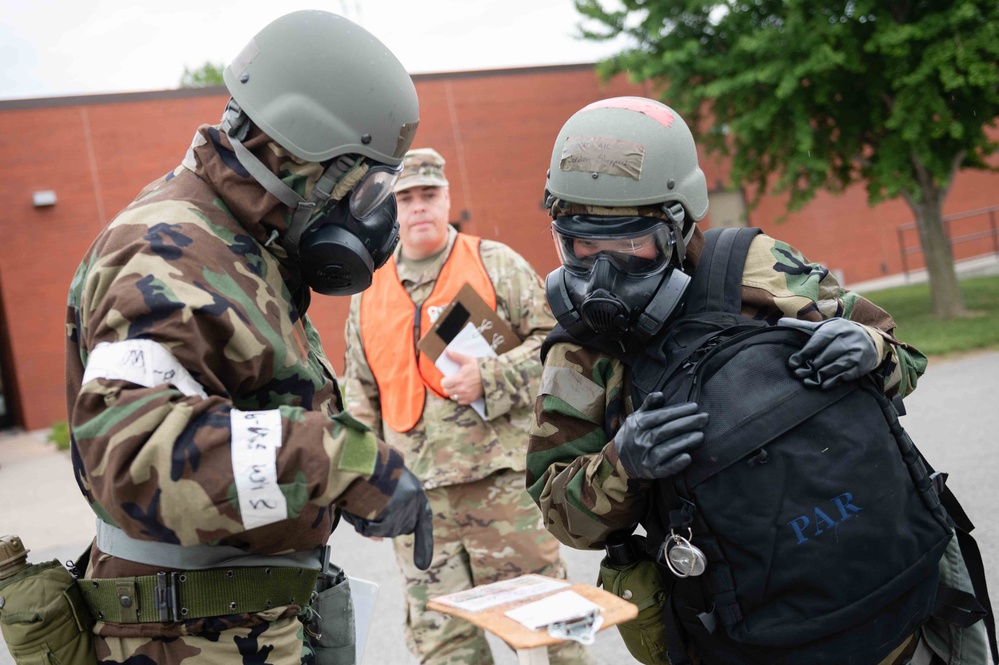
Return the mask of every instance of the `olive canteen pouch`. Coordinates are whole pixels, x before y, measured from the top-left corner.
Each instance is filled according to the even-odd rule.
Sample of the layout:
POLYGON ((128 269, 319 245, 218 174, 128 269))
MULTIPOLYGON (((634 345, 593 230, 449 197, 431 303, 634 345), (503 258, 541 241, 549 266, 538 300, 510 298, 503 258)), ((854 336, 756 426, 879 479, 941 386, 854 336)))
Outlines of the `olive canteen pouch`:
POLYGON ((633 551, 640 553, 631 563, 621 565, 612 563, 609 557, 604 557, 600 564, 599 585, 606 590, 638 607, 638 614, 635 619, 616 625, 628 650, 635 659, 647 665, 668 665, 664 615, 664 608, 666 597, 661 569, 657 563, 645 555, 641 536, 632 536, 636 541, 633 551))
POLYGON ((91 630, 94 620, 80 593, 75 580, 68 570, 57 560, 36 564, 27 564, 24 550, 19 538, 7 536, 0 539, 0 630, 16 665, 97 665, 91 630))
POLYGON ((326 563, 317 580, 316 591, 312 602, 306 629, 310 645, 314 651, 317 665, 353 665, 357 661, 354 611, 349 582, 343 570, 332 564, 326 563))

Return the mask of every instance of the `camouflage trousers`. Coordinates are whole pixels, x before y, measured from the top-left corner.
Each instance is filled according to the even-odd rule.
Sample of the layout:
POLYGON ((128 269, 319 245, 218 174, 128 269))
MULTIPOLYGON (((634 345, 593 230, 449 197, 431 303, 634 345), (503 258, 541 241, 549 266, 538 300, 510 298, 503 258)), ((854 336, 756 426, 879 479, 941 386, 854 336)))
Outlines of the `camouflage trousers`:
POLYGON ((141 665, 145 664, 168 665, 209 665, 254 663, 279 665, 314 665, 313 651, 305 641, 304 624, 285 606, 250 615, 238 615, 190 621, 176 624, 113 624, 98 621, 94 628, 96 658, 101 665, 141 665))
MULTIPOLYGON (((493 659, 483 631, 467 622, 425 609, 428 599, 528 573, 566 578, 565 566, 559 555, 559 542, 543 528, 539 510, 525 491, 524 473, 506 469, 477 482, 430 489, 426 493, 434 514, 434 556, 429 570, 421 571, 412 564, 412 536, 394 539, 397 562, 405 579, 406 635, 408 646, 423 665, 490 665, 493 659)), ((549 649, 550 662, 582 665, 595 662, 584 646, 570 642, 549 649)))

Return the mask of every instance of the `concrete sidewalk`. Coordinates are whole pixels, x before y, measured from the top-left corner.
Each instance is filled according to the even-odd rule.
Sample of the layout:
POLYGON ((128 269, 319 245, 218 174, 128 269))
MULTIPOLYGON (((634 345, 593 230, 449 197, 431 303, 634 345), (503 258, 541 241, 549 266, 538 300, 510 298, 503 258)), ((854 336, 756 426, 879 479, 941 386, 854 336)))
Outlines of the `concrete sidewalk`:
POLYGON ((36 552, 87 543, 94 535, 94 514, 83 499, 73 479, 72 465, 69 452, 58 450, 54 444, 46 440, 46 432, 27 432, 0 432, 0 533, 20 535, 26 546, 36 552))

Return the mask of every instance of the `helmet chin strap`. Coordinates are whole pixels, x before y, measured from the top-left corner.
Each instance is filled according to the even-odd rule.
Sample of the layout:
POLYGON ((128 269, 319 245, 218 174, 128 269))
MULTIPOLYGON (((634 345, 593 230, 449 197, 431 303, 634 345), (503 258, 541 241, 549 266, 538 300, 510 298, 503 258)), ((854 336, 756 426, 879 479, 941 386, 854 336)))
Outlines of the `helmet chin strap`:
POLYGON ((250 120, 234 100, 230 99, 223 114, 221 130, 228 136, 237 160, 264 189, 294 211, 291 223, 281 243, 292 259, 299 259, 299 244, 301 237, 314 220, 316 211, 321 209, 331 197, 337 183, 346 172, 357 164, 346 156, 341 156, 325 169, 307 200, 288 186, 262 163, 242 143, 250 129, 250 120))
POLYGON ((685 211, 682 205, 678 203, 674 203, 671 205, 663 204, 662 209, 673 227, 677 240, 675 244, 677 251, 677 265, 682 265, 685 255, 686 247, 692 236, 696 225, 692 223, 686 233, 683 232, 685 217, 685 211))

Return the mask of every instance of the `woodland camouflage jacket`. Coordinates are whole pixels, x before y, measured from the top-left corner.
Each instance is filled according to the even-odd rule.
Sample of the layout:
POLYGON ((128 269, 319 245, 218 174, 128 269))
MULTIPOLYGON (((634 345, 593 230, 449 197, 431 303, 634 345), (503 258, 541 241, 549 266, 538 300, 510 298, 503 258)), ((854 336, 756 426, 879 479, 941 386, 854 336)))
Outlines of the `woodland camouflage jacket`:
MULTIPOLYGON (((527 465, 527 487, 543 512, 546 528, 565 544, 581 549, 600 549, 608 533, 635 525, 642 515, 648 482, 630 479, 621 466, 612 438, 605 429, 606 422, 613 434, 633 410, 624 363, 599 352, 568 343, 557 343, 547 353, 531 431, 527 465)), ((885 311, 855 293, 843 289, 829 270, 817 263, 809 263, 796 249, 762 233, 751 244, 742 279, 743 315, 773 324, 785 316, 814 321, 840 316, 866 326, 882 358, 888 357, 891 370, 884 387, 888 393, 909 394, 926 367, 926 358, 915 349, 893 338, 895 323, 885 311)), ((703 244, 703 234, 697 230, 688 249, 685 270, 692 273, 703 244)))
MULTIPOLYGON (((251 553, 281 553, 310 550, 326 543, 334 523, 334 505, 370 520, 383 510, 396 486, 402 457, 341 410, 339 389, 316 332, 305 314, 309 291, 300 287, 275 236, 281 236, 289 221, 289 210, 257 184, 235 159, 227 139, 215 126, 200 127, 181 166, 149 186, 98 235, 72 281, 67 314, 67 402, 73 440, 72 453, 78 485, 98 516, 135 538, 184 545, 199 543, 232 545, 251 553)), ((307 196, 320 174, 320 165, 301 163, 256 130, 243 143, 300 195, 307 196)), ((90 575, 109 577, 149 573, 148 568, 114 558, 94 556, 90 575)))

